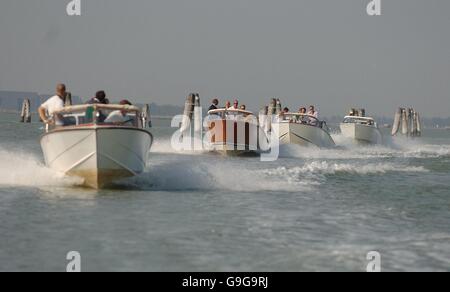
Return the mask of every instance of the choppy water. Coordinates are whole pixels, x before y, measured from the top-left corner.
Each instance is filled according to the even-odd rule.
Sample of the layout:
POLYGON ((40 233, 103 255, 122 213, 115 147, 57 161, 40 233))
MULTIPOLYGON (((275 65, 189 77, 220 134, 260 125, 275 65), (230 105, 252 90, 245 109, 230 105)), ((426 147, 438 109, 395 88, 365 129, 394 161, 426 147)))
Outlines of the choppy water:
POLYGON ((306 150, 293 147, 285 149, 277 162, 263 163, 257 158, 226 158, 208 155, 184 155, 171 151, 169 145, 170 128, 166 127, 167 121, 156 121, 157 126, 153 130, 156 140, 150 159, 150 167, 144 175, 119 183, 111 190, 94 191, 76 187, 77 179, 62 177, 45 168, 38 141, 41 132, 39 124, 26 125, 10 122, 17 117, 3 114, 0 118, 0 271, 65 271, 67 253, 72 250, 81 252, 83 271, 331 271, 366 271, 366 254, 373 250, 381 252, 383 271, 450 271, 450 131, 427 131, 422 139, 411 141, 399 139, 378 147, 357 147, 335 134, 336 140, 342 148, 335 150, 306 150))

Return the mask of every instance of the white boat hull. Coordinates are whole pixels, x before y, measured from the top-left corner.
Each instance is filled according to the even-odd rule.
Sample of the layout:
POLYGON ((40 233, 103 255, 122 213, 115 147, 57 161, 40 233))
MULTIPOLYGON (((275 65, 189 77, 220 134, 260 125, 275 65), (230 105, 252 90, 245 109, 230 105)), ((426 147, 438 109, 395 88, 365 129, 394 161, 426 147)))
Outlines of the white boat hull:
POLYGON ((153 142, 153 138, 150 133, 142 129, 119 127, 107 127, 92 126, 88 127, 77 127, 57 129, 44 135, 41 140, 41 146, 43 150, 46 164, 49 168, 67 175, 84 178, 85 186, 97 189, 104 187, 117 180, 138 175, 144 171, 146 166, 149 151, 153 142))
POLYGON ((377 127, 373 126, 354 123, 342 123, 340 126, 342 134, 346 137, 354 140, 361 143, 372 144, 383 144, 383 139, 381 131, 377 127))
POLYGON ((307 147, 332 148, 336 146, 334 141, 328 132, 323 129, 322 128, 304 124, 290 123, 277 123, 272 125, 280 128, 279 129, 280 145, 287 144, 294 144, 307 147))

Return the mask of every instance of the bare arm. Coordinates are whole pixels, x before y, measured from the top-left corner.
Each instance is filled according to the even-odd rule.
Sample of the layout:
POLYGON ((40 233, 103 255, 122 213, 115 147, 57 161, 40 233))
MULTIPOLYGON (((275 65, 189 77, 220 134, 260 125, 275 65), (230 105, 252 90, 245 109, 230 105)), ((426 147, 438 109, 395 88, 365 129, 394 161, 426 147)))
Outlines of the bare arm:
POLYGON ((47 119, 46 112, 45 108, 41 107, 39 107, 38 112, 41 120, 45 123, 47 123, 47 119))

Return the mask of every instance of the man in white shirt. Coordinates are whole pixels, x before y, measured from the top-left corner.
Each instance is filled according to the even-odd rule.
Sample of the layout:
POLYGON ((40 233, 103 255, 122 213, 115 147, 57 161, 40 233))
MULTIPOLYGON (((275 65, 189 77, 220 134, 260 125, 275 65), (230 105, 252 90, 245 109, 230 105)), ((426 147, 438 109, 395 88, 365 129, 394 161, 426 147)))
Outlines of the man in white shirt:
MULTIPOLYGON (((118 110, 110 113, 106 119, 105 122, 107 124, 121 125, 125 125, 129 123, 131 124, 134 121, 129 117, 127 116, 127 112, 125 111, 118 110)), ((118 104, 123 105, 127 105, 131 106, 133 104, 127 100, 123 100, 118 104)))
POLYGON ((316 111, 314 106, 310 106, 308 114, 310 116, 314 118, 310 118, 309 124, 313 126, 317 126, 318 124, 318 120, 319 116, 318 111, 316 111))
POLYGON ((233 106, 229 107, 228 110, 238 110, 239 108, 239 101, 237 100, 235 100, 233 106))
POLYGON ((54 113, 64 108, 64 99, 66 95, 66 86, 63 84, 58 84, 56 90, 56 95, 52 97, 40 106, 38 110, 41 120, 46 124, 53 124, 57 126, 63 126, 64 124, 62 115, 58 114, 54 116, 54 113))

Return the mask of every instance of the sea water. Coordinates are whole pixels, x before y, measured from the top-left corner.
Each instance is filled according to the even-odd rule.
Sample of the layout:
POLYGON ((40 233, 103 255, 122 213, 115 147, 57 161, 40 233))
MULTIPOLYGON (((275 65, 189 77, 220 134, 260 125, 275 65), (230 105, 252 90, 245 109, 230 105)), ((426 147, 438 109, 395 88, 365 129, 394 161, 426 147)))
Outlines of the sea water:
POLYGON ((338 134, 333 136, 340 148, 329 150, 320 150, 285 147, 278 161, 267 163, 255 158, 227 158, 215 155, 177 153, 170 148, 170 120, 154 120, 155 143, 149 158, 149 167, 143 175, 117 183, 107 190, 96 191, 80 187, 80 180, 55 173, 44 166, 39 140, 43 130, 41 123, 19 124, 15 115, 0 114, 0 271, 66 271, 66 256, 71 250, 80 253, 82 271, 365 271, 368 264, 367 255, 372 250, 380 253, 382 271, 450 271, 450 131, 427 129, 421 139, 389 139, 384 146, 356 146, 338 134))

